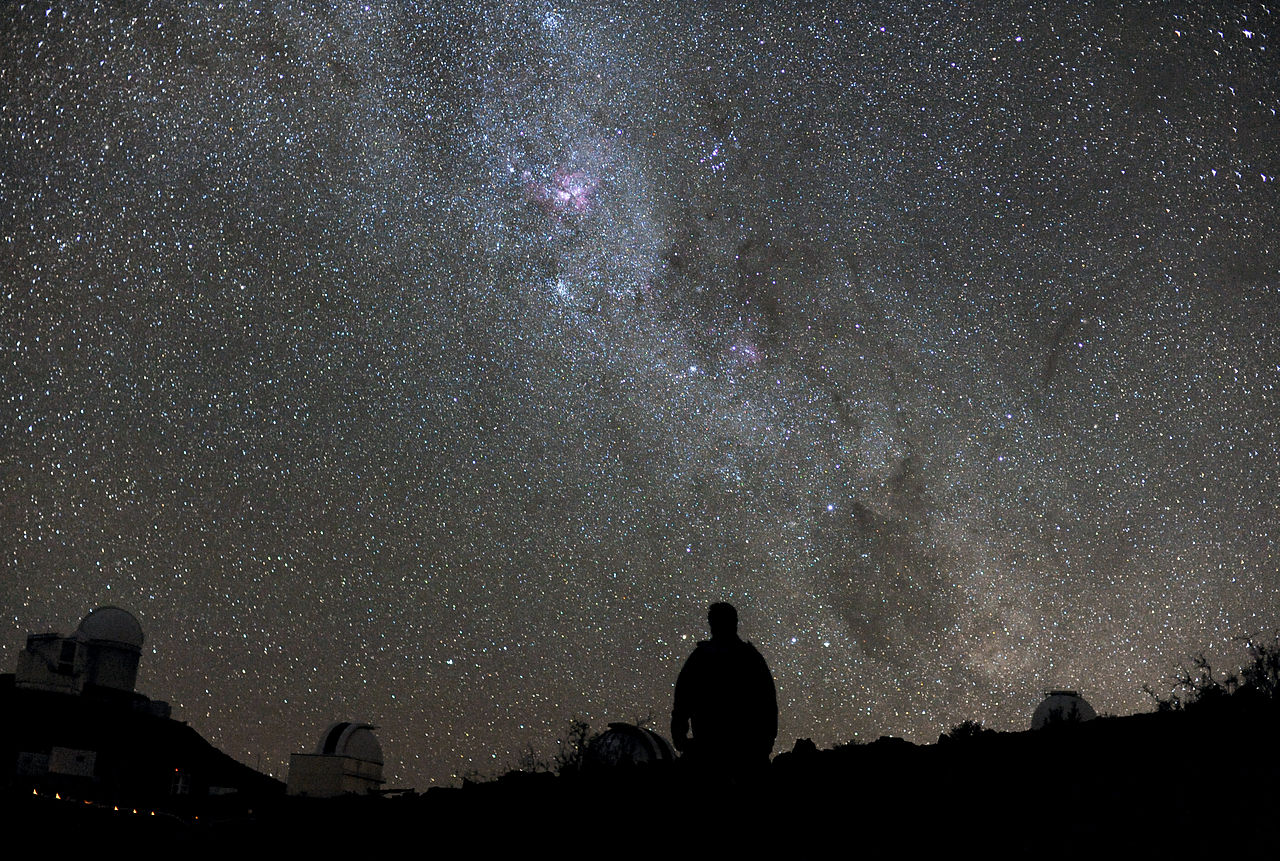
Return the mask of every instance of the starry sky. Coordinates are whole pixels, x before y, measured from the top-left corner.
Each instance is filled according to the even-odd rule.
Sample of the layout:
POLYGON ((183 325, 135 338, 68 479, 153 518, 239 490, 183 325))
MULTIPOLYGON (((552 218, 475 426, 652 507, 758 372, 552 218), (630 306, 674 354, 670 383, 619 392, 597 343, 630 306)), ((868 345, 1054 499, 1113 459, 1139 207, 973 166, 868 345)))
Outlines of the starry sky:
POLYGON ((70 631, 93 605, 132 609, 148 634, 138 686, 231 755, 278 775, 337 718, 377 724, 391 785, 424 787, 511 767, 528 748, 548 757, 570 721, 648 720, 665 733, 674 679, 716 600, 731 600, 778 681, 781 751, 803 736, 823 745, 890 734, 925 743, 965 718, 1020 730, 1046 688, 1078 688, 1101 713, 1137 712, 1190 654, 1280 626, 1280 391, 1280 6, 1246 2, 706 2, 232 3, 123 1, 0 5, 0 607, 3 671, 31 631, 70 631))

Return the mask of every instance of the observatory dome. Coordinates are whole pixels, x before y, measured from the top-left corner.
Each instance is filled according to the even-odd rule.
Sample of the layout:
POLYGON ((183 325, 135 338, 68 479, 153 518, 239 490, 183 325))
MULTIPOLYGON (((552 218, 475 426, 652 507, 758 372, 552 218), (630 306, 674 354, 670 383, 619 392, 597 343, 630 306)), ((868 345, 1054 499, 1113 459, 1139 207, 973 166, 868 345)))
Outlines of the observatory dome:
POLYGON ((144 641, 144 634, 138 621, 129 611, 113 606, 105 606, 90 611, 81 622, 77 632, 89 640, 124 646, 140 651, 144 641))
POLYGON ((384 765, 382 749, 373 731, 377 728, 365 723, 335 722, 322 735, 316 750, 316 754, 344 756, 379 765, 384 765))
POLYGON ((1076 723, 1094 719, 1097 715, 1088 702, 1076 691, 1064 690, 1048 691, 1045 698, 1037 707, 1032 715, 1031 730, 1037 730, 1057 724, 1076 723))
POLYGON ((609 724, 609 729, 595 738, 588 747, 585 765, 594 768, 608 768, 646 763, 669 762, 675 760, 675 751, 665 738, 649 729, 626 723, 616 722, 609 724))

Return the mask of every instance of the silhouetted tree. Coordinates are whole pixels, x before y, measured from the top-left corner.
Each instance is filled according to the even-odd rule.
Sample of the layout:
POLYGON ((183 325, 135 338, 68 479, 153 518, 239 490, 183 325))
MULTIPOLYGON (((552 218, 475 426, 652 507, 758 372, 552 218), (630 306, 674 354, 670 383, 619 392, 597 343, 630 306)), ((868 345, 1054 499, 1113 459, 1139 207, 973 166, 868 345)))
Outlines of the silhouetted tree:
POLYGON ((558 750, 555 757, 554 769, 557 774, 563 775, 581 770, 590 744, 594 737, 587 722, 575 718, 570 724, 565 737, 557 740, 558 750))
POLYGON ((1239 671, 1222 674, 1217 673, 1203 652, 1195 656, 1190 667, 1182 667, 1173 679, 1175 690, 1167 697, 1161 697, 1148 686, 1142 688, 1155 702, 1158 711, 1176 711, 1233 697, 1273 701, 1280 700, 1280 633, 1276 633, 1269 641, 1260 639, 1254 634, 1233 639, 1244 644, 1249 660, 1239 671))
POLYGON ((1251 661, 1240 671, 1241 690, 1274 701, 1280 699, 1280 633, 1276 633, 1269 642, 1260 642, 1253 638, 1246 639, 1246 649, 1251 661))

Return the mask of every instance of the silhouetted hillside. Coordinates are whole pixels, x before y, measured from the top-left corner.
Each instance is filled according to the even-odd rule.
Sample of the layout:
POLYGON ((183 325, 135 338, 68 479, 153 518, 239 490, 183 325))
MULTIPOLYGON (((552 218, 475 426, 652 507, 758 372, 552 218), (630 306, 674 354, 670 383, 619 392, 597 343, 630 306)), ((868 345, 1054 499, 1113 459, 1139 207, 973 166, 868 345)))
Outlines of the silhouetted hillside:
POLYGON ((1280 712, 1274 704, 1227 700, 1200 709, 1100 719, 1032 732, 975 734, 927 746, 891 739, 823 751, 799 749, 779 756, 760 782, 725 785, 690 773, 678 763, 562 776, 513 772, 493 781, 390 798, 366 797, 325 801, 275 797, 235 822, 189 824, 176 838, 225 848, 282 842, 331 849, 334 841, 407 838, 424 849, 455 837, 469 847, 580 851, 584 846, 669 849, 676 836, 709 846, 726 844, 780 852, 832 837, 850 851, 909 846, 981 850, 986 847, 1041 849, 1057 845, 1093 852, 1126 847, 1150 852, 1201 847, 1237 852, 1271 847, 1273 814, 1280 803, 1280 712))
POLYGON ((67 825, 107 829, 111 831, 166 828, 180 834, 202 819, 242 819, 265 799, 282 796, 285 785, 242 764, 212 746, 187 724, 135 709, 134 702, 146 698, 105 690, 76 695, 15 687, 13 675, 0 676, 0 711, 6 718, 0 756, 15 766, 7 770, 11 783, 6 787, 22 806, 19 820, 29 827, 41 822, 54 833, 67 832, 67 825), (147 822, 126 822, 136 809, 147 822))

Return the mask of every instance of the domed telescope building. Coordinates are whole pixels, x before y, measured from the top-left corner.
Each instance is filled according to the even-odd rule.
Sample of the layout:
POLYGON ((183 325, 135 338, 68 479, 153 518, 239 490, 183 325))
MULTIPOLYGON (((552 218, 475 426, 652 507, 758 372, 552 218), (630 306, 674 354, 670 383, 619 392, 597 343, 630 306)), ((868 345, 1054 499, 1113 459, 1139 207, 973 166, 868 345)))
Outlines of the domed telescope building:
POLYGON ((129 611, 113 606, 104 606, 92 610, 83 618, 75 632, 69 636, 53 633, 30 634, 25 649, 19 654, 15 676, 16 687, 74 694, 97 693, 101 695, 132 696, 135 690, 144 635, 138 620, 129 611))
POLYGON ((52 800, 76 799, 76 805, 161 811, 181 817, 196 816, 215 807, 223 813, 252 809, 261 799, 279 795, 285 787, 213 747, 185 722, 172 720, 169 703, 151 699, 136 690, 144 637, 142 626, 131 612, 115 606, 101 606, 87 613, 72 634, 28 633, 25 646, 18 652, 15 673, 0 675, 0 713, 4 714, 11 753, 8 766, 0 770, 11 787, 52 800))
POLYGON ((609 723, 608 730, 595 737, 587 748, 584 766, 589 769, 609 769, 654 763, 674 762, 676 755, 672 745, 662 736, 649 729, 623 722, 609 723))
POLYGON ((376 727, 363 723, 341 721, 331 724, 321 736, 313 754, 296 753, 291 755, 287 789, 288 795, 327 798, 350 794, 366 794, 376 791, 384 783, 383 774, 384 757, 381 747, 373 731, 376 727))
POLYGON ((1045 698, 1037 707, 1032 715, 1031 730, 1037 730, 1057 725, 1077 723, 1094 719, 1097 715, 1093 708, 1078 692, 1069 690, 1047 691, 1045 698))

